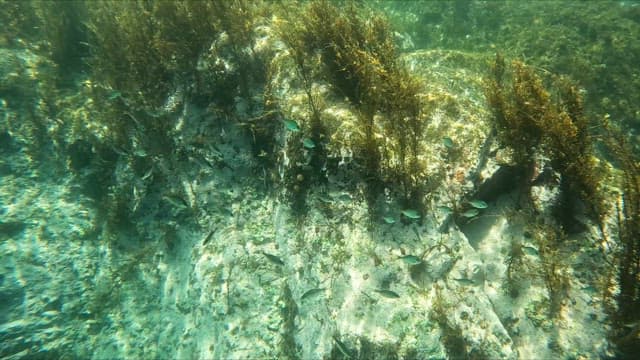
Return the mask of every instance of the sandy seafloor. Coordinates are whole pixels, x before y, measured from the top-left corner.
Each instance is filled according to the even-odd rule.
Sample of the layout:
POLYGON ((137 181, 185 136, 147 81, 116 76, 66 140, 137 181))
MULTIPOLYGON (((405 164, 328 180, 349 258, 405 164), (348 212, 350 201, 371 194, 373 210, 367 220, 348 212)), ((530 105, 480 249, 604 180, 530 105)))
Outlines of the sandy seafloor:
MULTIPOLYGON (((616 218, 612 212, 604 221, 608 242, 603 242, 600 227, 588 218, 579 218, 584 230, 570 236, 558 247, 569 283, 558 314, 550 315, 550 297, 530 217, 520 210, 521 195, 517 190, 495 191, 501 175, 498 145, 491 131, 490 112, 484 99, 483 80, 491 54, 450 50, 407 50, 402 57, 410 70, 426 80, 424 93, 436 100, 426 130, 428 151, 422 158, 440 181, 431 193, 424 215, 411 220, 390 193, 381 193, 376 201, 394 221, 369 218, 363 180, 353 175, 354 157, 328 145, 328 156, 341 164, 323 175, 327 181, 308 190, 304 215, 292 208, 284 182, 289 142, 302 140, 283 125, 274 139, 280 162, 274 169, 266 169, 251 152, 252 135, 228 117, 208 111, 184 98, 175 112, 175 142, 187 149, 202 134, 217 145, 199 149, 181 157, 155 159, 155 165, 134 179, 129 198, 137 198, 134 222, 116 230, 103 226, 101 205, 81 190, 87 186, 56 151, 55 144, 44 144, 39 158, 25 150, 30 140, 8 131, 6 123, 21 119, 21 107, 2 99, 0 159, 0 354, 5 359, 39 358, 146 359, 327 359, 395 359, 487 358, 494 359, 596 359, 614 356, 608 337, 611 325, 601 293, 602 278, 607 276, 607 250, 616 247, 616 218), (487 205, 475 216, 455 222, 443 207, 453 202, 467 203, 482 188, 487 205), (516 280, 508 279, 509 253, 514 243, 527 248, 516 280), (204 159, 220 159, 229 166, 209 167, 204 159), (421 261, 413 264, 407 255, 416 255, 421 261), (452 139, 453 146, 444 145, 443 137, 452 139), (507 286, 515 280, 517 290, 507 286)), ((264 28, 258 45, 276 50, 270 66, 277 69, 269 84, 285 118, 308 118, 305 95, 286 51, 264 28)), ((328 85, 318 81, 312 87, 325 103, 322 114, 333 121, 332 136, 344 140, 357 113, 348 102, 329 93, 328 85)), ((534 185, 530 191, 538 217, 553 224, 550 205, 558 195, 558 186, 552 182, 534 185)), ((36 55, 27 51, 16 54, 23 62, 1 74, 16 73, 14 81, 37 82, 23 69, 37 69, 36 55)), ((254 117, 244 100, 237 97, 233 117, 254 117)), ((620 195, 612 185, 607 202, 613 209, 620 195)), ((84 103, 76 111, 88 111, 84 103)), ((39 90, 30 95, 45 96, 39 90)))

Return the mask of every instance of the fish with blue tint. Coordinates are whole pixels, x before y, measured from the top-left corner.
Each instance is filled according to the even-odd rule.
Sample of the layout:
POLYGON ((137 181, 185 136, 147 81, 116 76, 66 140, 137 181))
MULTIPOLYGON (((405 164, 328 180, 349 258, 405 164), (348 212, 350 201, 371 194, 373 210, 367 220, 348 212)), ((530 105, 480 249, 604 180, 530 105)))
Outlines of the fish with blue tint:
POLYGON ((409 265, 417 265, 423 262, 422 261, 419 257, 418 257, 414 255, 405 255, 398 258, 404 262, 409 265))
POLYGON ((109 100, 114 100, 121 97, 121 93, 118 91, 113 91, 108 97, 109 100))
POLYGON ((283 266, 285 265, 284 263, 278 256, 267 253, 263 251, 262 250, 262 254, 268 259, 268 261, 274 264, 279 266, 283 266))
POLYGON ((292 120, 284 120, 285 127, 287 130, 292 132, 296 132, 300 131, 299 125, 298 125, 296 121, 292 120))
POLYGON ((384 289, 374 289, 375 292, 386 298, 392 299, 396 299, 400 298, 400 295, 393 291, 384 289))
POLYGON ((522 246, 522 251, 527 255, 534 256, 538 256, 539 254, 538 250, 533 247, 529 246, 522 246))
POLYGON ((333 336, 333 340, 334 340, 338 349, 346 358, 350 359, 354 356, 352 356, 350 351, 346 346, 346 345, 339 340, 336 336, 333 336))
POLYGON ((312 149, 316 147, 315 143, 312 139, 308 138, 304 138, 303 141, 303 146, 308 149, 312 149))
POLYGON ((475 208, 474 208, 466 211, 461 214, 464 217, 468 218, 472 218, 478 215, 479 214, 479 210, 475 208))
POLYGON ((307 291, 301 296, 300 300, 302 301, 306 299, 314 297, 324 292, 325 289, 323 288, 314 288, 307 291))
POLYGON ((393 224, 397 221, 392 217, 388 216, 384 217, 383 216, 383 220, 385 221, 385 223, 389 224, 393 224))
POLYGON ((473 280, 464 278, 457 278, 453 279, 453 280, 465 286, 475 285, 475 283, 473 280))
POLYGON ((453 213, 453 209, 447 206, 438 206, 437 209, 445 215, 449 215, 449 214, 453 213))
POLYGON ((488 205, 485 201, 479 200, 476 199, 469 202, 469 204, 473 207, 477 209, 485 209, 489 206, 488 205))
POLYGON ((406 209, 401 212, 404 216, 410 219, 414 219, 412 220, 419 219, 420 217, 420 213, 419 215, 418 211, 411 209, 406 209))

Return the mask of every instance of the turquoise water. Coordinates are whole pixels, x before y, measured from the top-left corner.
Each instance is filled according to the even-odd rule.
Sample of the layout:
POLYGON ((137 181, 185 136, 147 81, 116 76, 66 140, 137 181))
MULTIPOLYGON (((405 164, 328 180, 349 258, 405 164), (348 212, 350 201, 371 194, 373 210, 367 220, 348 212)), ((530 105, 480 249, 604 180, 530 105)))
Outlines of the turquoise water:
POLYGON ((424 359, 459 358, 568 359, 633 358, 639 347, 640 291, 640 67, 640 3, 612 1, 345 1, 271 2, 249 1, 0 1, 0 357, 4 359, 424 359))

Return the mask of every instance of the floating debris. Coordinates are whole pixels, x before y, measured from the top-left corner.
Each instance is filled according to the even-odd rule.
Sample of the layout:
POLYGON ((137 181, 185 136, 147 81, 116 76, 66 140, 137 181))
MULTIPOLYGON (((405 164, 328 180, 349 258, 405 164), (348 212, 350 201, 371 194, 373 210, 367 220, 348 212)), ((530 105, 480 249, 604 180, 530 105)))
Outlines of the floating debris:
POLYGON ((403 210, 401 213, 405 216, 410 219, 419 219, 420 217, 418 211, 411 209, 406 209, 408 210, 403 210))
POLYGON ((316 145, 314 141, 312 139, 308 138, 304 138, 303 141, 303 146, 308 149, 312 149, 316 147, 316 145))
POLYGON ((323 288, 314 288, 307 291, 301 296, 300 300, 302 301, 309 298, 313 297, 323 292, 324 292, 325 289, 323 288))
POLYGON ((279 266, 283 266, 285 265, 284 263, 278 256, 267 253, 263 251, 262 250, 262 254, 272 263, 279 266))
POLYGON ((400 295, 399 295, 393 291, 389 290, 381 289, 374 289, 374 291, 378 293, 384 297, 392 299, 396 299, 400 298, 400 295))
POLYGON ((457 279, 452 279, 454 280, 462 285, 466 286, 475 285, 475 283, 473 280, 464 278, 455 278, 457 279))
POLYGON ((403 260, 406 264, 411 265, 417 265, 423 262, 422 261, 419 257, 418 257, 414 255, 407 255, 399 257, 399 259, 403 260))
POLYGON ((470 205, 477 209, 484 209, 488 207, 488 205, 485 201, 479 200, 473 200, 469 202, 470 205))
POLYGON ((454 147, 454 143, 452 139, 449 137, 443 137, 442 140, 443 144, 446 148, 451 149, 454 147))
POLYGON ((453 209, 447 206, 438 206, 437 209, 439 211, 446 215, 453 213, 453 209))
POLYGON ((385 216, 384 218, 383 216, 383 221, 384 219, 385 223, 390 224, 394 224, 396 222, 396 218, 395 220, 394 218, 389 216, 385 216))
POLYGON ((472 218, 478 215, 479 214, 479 210, 475 208, 474 208, 466 211, 461 214, 464 217, 468 218, 472 218))
POLYGON ((285 128, 289 131, 293 132, 297 132, 301 130, 300 129, 296 121, 292 120, 284 120, 285 128))
POLYGON ((534 256, 538 256, 539 254, 538 250, 533 247, 529 246, 522 246, 522 251, 527 255, 534 256))

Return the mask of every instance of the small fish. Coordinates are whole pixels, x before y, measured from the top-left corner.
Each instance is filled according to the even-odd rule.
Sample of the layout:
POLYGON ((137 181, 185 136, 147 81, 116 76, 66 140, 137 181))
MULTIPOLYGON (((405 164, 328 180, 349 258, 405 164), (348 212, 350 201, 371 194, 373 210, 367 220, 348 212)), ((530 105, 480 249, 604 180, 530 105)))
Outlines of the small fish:
POLYGON ((488 207, 488 205, 485 201, 479 200, 473 200, 469 202, 470 205, 477 209, 484 209, 488 207))
POLYGON ((121 93, 118 91, 114 91, 108 96, 108 100, 114 100, 120 97, 121 97, 121 93))
POLYGON ((312 149, 316 147, 315 143, 312 139, 308 138, 304 138, 303 141, 303 146, 308 149, 312 149))
POLYGON ((399 295, 393 291, 384 289, 374 289, 374 291, 378 293, 384 297, 392 299, 396 299, 400 298, 400 295, 399 295))
POLYGON ((475 208, 468 210, 462 213, 461 215, 464 217, 468 218, 472 218, 478 215, 479 214, 479 210, 475 208))
POLYGON ((323 292, 324 292, 325 289, 323 288, 314 288, 307 291, 301 296, 300 300, 302 301, 309 298, 313 297, 323 292))
POLYGON ((348 193, 344 192, 333 192, 328 195, 331 197, 335 200, 342 202, 350 202, 352 199, 350 195, 348 193))
POLYGON ((454 147, 454 143, 452 139, 449 137, 443 137, 442 140, 443 144, 446 148, 450 149, 454 147))
POLYGON ((438 206, 437 209, 446 215, 453 213, 453 209, 447 206, 438 206))
POLYGON ((212 238, 214 233, 215 233, 215 230, 211 230, 208 235, 207 235, 203 241, 202 245, 207 245, 205 244, 209 243, 212 238))
POLYGON ((403 215, 410 219, 419 219, 420 217, 419 213, 415 210, 411 209, 406 209, 401 212, 403 215))
POLYGON ((387 216, 383 217, 383 221, 384 219, 385 223, 390 224, 394 224, 396 221, 397 220, 392 217, 387 216))
POLYGON ((522 251, 527 255, 534 256, 538 256, 539 254, 538 250, 533 247, 529 246, 522 246, 522 251))
POLYGON ((333 203, 333 201, 329 196, 323 195, 321 195, 317 198, 321 201, 327 204, 329 204, 333 203))
POLYGON ((300 129, 296 121, 292 120, 284 120, 285 128, 289 131, 293 132, 297 132, 301 130, 300 129))
POLYGON ((452 279, 463 285, 467 286, 470 285, 474 285, 475 283, 473 280, 464 278, 455 278, 457 279, 452 279))
POLYGON ((635 328, 640 326, 640 322, 638 321, 634 321, 636 322, 627 323, 623 324, 624 327, 631 328, 635 328))
POLYGON ((181 197, 177 195, 169 194, 161 196, 163 197, 161 198, 167 201, 167 202, 176 208, 180 210, 181 210, 185 209, 189 207, 189 204, 181 197))
POLYGON ((419 257, 418 257, 414 255, 405 255, 398 258, 402 260, 407 264, 410 265, 417 265, 423 262, 422 261, 419 257))
POLYGON ((346 358, 350 359, 353 357, 352 356, 347 348, 344 343, 343 343, 335 336, 333 336, 333 340, 334 340, 336 344, 338 349, 346 358))
POLYGON ((285 265, 283 261, 277 256, 262 251, 262 254, 272 263, 279 266, 283 266, 285 265))

